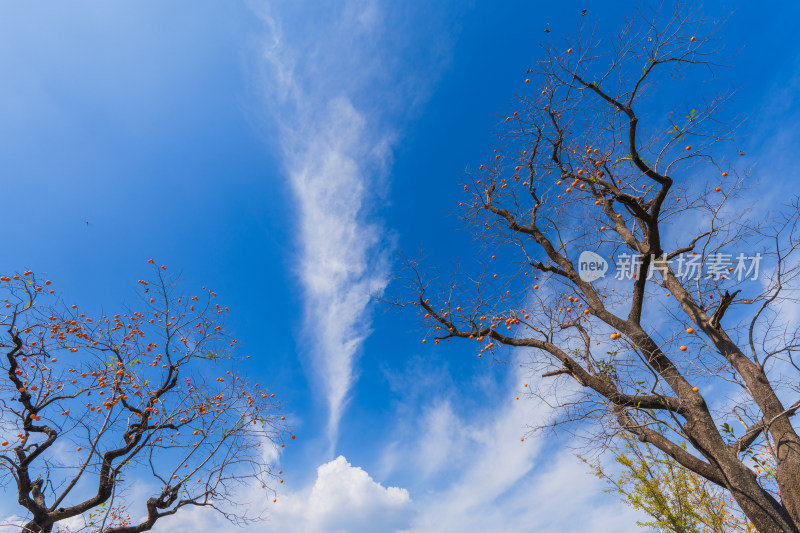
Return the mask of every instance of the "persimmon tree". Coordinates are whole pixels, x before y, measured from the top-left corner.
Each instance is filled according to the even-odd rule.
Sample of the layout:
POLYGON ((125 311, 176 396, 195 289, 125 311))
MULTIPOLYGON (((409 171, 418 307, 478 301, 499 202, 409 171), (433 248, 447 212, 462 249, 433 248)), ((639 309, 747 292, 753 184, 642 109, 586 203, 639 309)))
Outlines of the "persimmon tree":
POLYGON ((728 111, 731 93, 703 94, 723 61, 716 24, 706 23, 683 5, 673 10, 637 15, 611 40, 588 29, 586 16, 572 40, 544 43, 541 58, 529 71, 515 110, 504 119, 499 145, 489 160, 469 174, 460 205, 478 240, 475 251, 465 251, 456 275, 443 277, 413 259, 406 261, 410 289, 436 343, 456 338, 472 340, 482 356, 501 357, 498 349, 509 346, 537 377, 526 390, 559 409, 555 423, 595 439, 623 432, 655 447, 685 468, 729 491, 755 529, 763 533, 800 531, 800 442, 794 417, 800 404, 799 370, 794 357, 800 338, 790 312, 797 304, 798 201, 765 209, 747 171, 737 171, 734 161, 742 155, 734 136, 741 125, 728 111), (765 442, 775 450, 775 491, 748 463, 754 445, 765 442))
POLYGON ((0 481, 6 494, 15 494, 24 522, 17 525, 26 533, 82 530, 121 533, 148 531, 161 518, 191 507, 212 507, 234 522, 258 519, 260 513, 244 505, 241 489, 269 491, 276 476, 268 460, 288 435, 274 394, 248 383, 231 368, 236 342, 224 329, 226 309, 216 302, 216 294, 205 288, 196 295, 182 295, 177 280, 153 262, 154 280, 139 280, 141 303, 140 309, 92 317, 75 304, 66 304, 49 282, 29 271, 0 278, 0 349, 3 353, 0 362, 0 481))

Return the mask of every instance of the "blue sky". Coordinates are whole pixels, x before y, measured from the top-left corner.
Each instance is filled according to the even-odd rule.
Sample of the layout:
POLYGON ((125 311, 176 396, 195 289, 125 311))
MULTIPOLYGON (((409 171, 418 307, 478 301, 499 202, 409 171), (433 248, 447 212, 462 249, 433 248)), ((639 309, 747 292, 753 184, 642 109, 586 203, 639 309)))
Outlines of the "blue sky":
MULTIPOLYGON (((44 6, 0 4, 0 160, 5 238, 0 269, 44 272, 84 308, 113 308, 134 300, 134 281, 146 275, 148 257, 182 272, 185 286, 209 285, 231 309, 229 326, 250 358, 245 373, 279 391, 299 440, 278 459, 287 474, 270 522, 255 531, 637 531, 634 514, 608 496, 560 439, 552 437, 519 442, 528 424, 548 417, 547 409, 532 402, 509 402, 526 378, 513 367, 477 360, 466 345, 422 346, 418 317, 374 303, 369 294, 390 290, 396 252, 423 253, 444 268, 471 257, 472 237, 455 214, 464 168, 476 168, 495 147, 494 133, 518 94, 524 94, 525 70, 535 62, 547 23, 556 42, 573 32, 583 7, 596 20, 600 35, 611 35, 623 22, 628 2, 340 2, 174 2, 79 2, 44 6), (581 504, 588 510, 575 517, 569 508, 581 504)), ((766 202, 793 188, 787 151, 796 146, 800 44, 792 38, 800 6, 786 1, 768 11, 751 2, 707 2, 701 11, 711 19, 731 14, 720 44, 736 54, 716 76, 721 89, 737 87, 736 108, 750 117, 741 146, 769 185, 766 202)), ((189 520, 164 521, 156 530, 220 530, 218 519, 198 512, 189 520)))

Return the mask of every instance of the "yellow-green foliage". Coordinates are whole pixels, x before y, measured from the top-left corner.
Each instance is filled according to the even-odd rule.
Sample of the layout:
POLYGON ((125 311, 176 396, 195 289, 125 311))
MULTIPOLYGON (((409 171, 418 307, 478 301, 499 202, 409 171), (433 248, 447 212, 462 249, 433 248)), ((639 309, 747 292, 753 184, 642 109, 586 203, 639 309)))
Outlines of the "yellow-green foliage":
POLYGON ((640 526, 666 533, 756 533, 755 529, 746 519, 727 491, 713 484, 678 464, 675 460, 647 444, 627 435, 622 437, 622 446, 610 448, 622 470, 617 474, 612 473, 598 462, 590 464, 586 459, 580 458, 591 466, 595 474, 610 485, 608 492, 620 494, 624 502, 648 515, 652 520, 637 522, 640 526))

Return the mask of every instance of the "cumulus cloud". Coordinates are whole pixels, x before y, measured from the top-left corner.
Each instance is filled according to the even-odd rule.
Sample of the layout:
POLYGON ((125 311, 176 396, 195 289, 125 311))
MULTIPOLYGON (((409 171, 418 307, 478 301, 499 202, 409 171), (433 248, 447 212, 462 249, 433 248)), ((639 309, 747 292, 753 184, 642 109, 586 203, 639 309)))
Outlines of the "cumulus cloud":
POLYGON ((275 507, 269 527, 276 530, 310 533, 328 532, 396 531, 406 521, 411 500, 407 490, 396 487, 385 487, 378 483, 362 468, 351 465, 342 455, 318 468, 316 480, 310 489, 283 497, 275 507))
POLYGON ((236 532, 281 533, 354 533, 382 531, 388 532, 399 531, 409 524, 413 503, 406 489, 379 484, 363 469, 353 465, 342 456, 317 467, 316 477, 311 485, 297 491, 280 491, 276 501, 251 501, 250 506, 268 510, 268 518, 264 521, 255 522, 244 528, 226 521, 220 514, 208 509, 188 509, 173 517, 168 517, 157 522, 154 531, 169 531, 173 533, 232 533, 236 532))

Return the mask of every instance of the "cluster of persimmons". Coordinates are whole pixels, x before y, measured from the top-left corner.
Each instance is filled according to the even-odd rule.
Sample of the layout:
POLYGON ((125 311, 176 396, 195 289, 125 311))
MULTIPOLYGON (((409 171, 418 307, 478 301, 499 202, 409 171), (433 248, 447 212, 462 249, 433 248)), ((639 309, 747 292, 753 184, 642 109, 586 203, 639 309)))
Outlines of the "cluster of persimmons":
MULTIPOLYGON (((65 444, 71 443, 73 452, 85 456, 73 463, 100 461, 109 450, 125 450, 121 458, 157 457, 170 474, 161 476, 167 483, 185 484, 195 479, 202 488, 211 483, 209 475, 225 466, 213 456, 235 444, 238 453, 252 446, 248 460, 257 461, 266 454, 254 451, 264 445, 284 445, 288 432, 273 393, 248 385, 245 378, 225 367, 225 363, 234 361, 233 350, 238 342, 226 333, 223 318, 229 309, 216 303, 217 294, 203 286, 202 296, 176 296, 176 279, 166 277, 166 267, 155 268, 155 281, 138 280, 143 310, 91 317, 75 304, 65 304, 52 288, 51 280, 40 281, 31 270, 0 278, 0 293, 3 299, 0 326, 9 333, 0 340, 3 355, 0 363, 7 374, 6 383, 1 386, 6 434, 0 438, 0 455, 10 451, 18 466, 33 467, 31 459, 43 453, 56 439, 65 444)), ((276 477, 266 465, 267 477, 276 477)))

